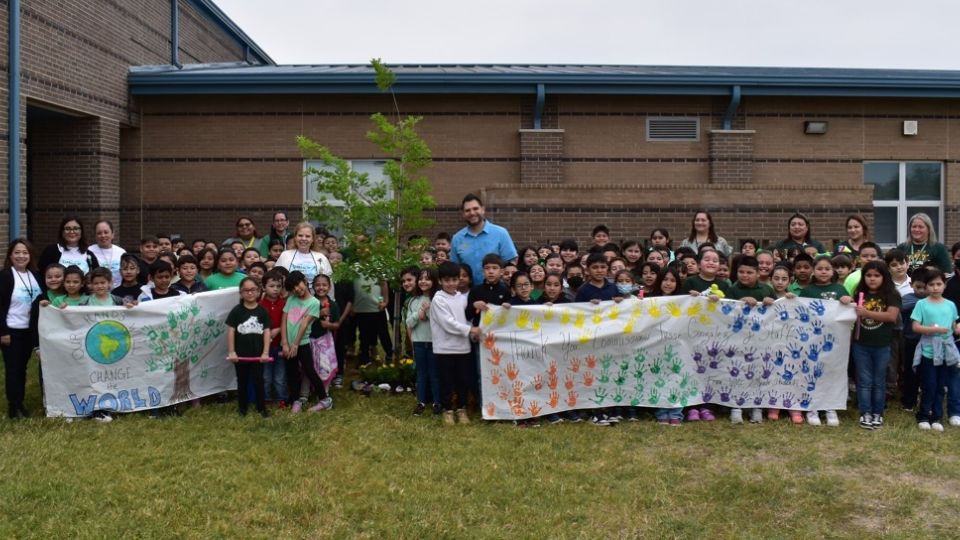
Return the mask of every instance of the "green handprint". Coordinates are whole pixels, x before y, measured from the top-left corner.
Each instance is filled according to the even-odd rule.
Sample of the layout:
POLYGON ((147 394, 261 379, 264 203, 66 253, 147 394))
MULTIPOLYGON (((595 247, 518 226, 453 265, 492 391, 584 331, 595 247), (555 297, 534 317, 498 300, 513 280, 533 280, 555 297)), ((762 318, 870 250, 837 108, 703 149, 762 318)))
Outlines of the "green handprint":
POLYGON ((660 373, 662 369, 662 364, 660 358, 658 357, 650 367, 649 369, 650 373, 654 374, 655 375, 660 373))
POLYGON ((626 371, 629 367, 629 360, 625 359, 620 363, 620 367, 619 365, 621 371, 626 371))
POLYGON ((640 406, 642 402, 640 396, 641 395, 634 395, 630 402, 631 406, 636 407, 640 406))
POLYGON ((602 387, 595 389, 595 397, 590 400, 600 406, 605 400, 607 396, 607 391, 605 387, 602 387))
POLYGON ((688 404, 688 399, 685 395, 681 400, 680 403, 681 407, 686 407, 688 404))
POLYGON ((659 393, 657 389, 653 388, 650 392, 648 398, 648 402, 651 404, 657 404, 659 401, 659 393))
POLYGON ((601 372, 601 374, 598 380, 598 381, 605 384, 609 382, 610 380, 610 376, 609 372, 605 369, 601 372))
POLYGON ((604 355, 601 359, 601 363, 603 367, 604 370, 608 369, 612 363, 613 359, 611 355, 607 354, 608 355, 604 355))
POLYGON ((673 350, 673 344, 669 344, 665 347, 664 352, 665 358, 668 360, 672 360, 676 356, 673 350))
POLYGON ((688 392, 688 396, 690 397, 694 397, 699 395, 700 393, 699 389, 695 386, 692 386, 688 392))
POLYGON ((640 383, 637 383, 634 388, 635 391, 638 396, 642 396, 644 392, 644 385, 640 383))
POLYGON ((638 351, 636 355, 634 356, 634 360, 638 367, 643 364, 646 360, 646 356, 645 352, 643 350, 639 351, 638 351))
POLYGON ((633 374, 634 378, 639 381, 643 379, 644 377, 644 372, 642 368, 638 368, 633 374))
POLYGON ((674 389, 668 394, 667 398, 668 402, 675 405, 679 400, 680 399, 676 391, 676 389, 674 389))
POLYGON ((626 383, 627 373, 626 371, 622 371, 618 374, 617 378, 614 381, 616 385, 621 386, 626 383))
POLYGON ((659 378, 656 382, 655 380, 655 386, 658 388, 662 388, 666 385, 667 381, 663 378, 659 378))
POLYGON ((621 387, 620 389, 619 387, 613 397, 613 401, 616 403, 621 403, 624 398, 621 387))
POLYGON ((683 365, 682 361, 678 358, 674 357, 671 364, 670 369, 674 374, 678 374, 681 372, 683 365))
POLYGON ((679 384, 679 388, 682 389, 686 389, 686 388, 689 383, 689 376, 688 374, 684 374, 679 384))

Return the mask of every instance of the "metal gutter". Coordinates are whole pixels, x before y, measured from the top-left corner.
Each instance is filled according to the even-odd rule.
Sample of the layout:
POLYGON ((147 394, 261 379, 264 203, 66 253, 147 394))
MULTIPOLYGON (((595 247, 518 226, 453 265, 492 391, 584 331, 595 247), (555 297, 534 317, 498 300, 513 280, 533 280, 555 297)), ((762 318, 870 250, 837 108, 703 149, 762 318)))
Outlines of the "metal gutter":
POLYGON ((21 172, 20 129, 21 122, 20 105, 21 96, 20 91, 21 68, 20 31, 20 13, 21 5, 20 0, 10 0, 8 4, 8 51, 9 55, 8 62, 8 181, 10 207, 9 212, 9 240, 20 238, 21 188, 20 182, 21 172))
POLYGON ((213 22, 239 42, 243 47, 249 49, 247 55, 251 55, 261 63, 271 65, 276 65, 276 62, 262 49, 235 23, 211 0, 189 0, 201 13, 205 15, 213 22))

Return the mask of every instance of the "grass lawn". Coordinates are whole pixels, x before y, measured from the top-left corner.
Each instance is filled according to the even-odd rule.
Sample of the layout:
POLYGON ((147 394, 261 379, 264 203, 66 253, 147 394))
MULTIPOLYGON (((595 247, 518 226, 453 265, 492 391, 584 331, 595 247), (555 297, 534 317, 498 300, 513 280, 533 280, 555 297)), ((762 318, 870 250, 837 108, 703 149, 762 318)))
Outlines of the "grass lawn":
MULTIPOLYGON (((0 421, 0 537, 232 537, 236 538, 349 537, 372 538, 538 538, 577 537, 778 538, 853 537, 956 538, 960 493, 960 429, 947 427, 947 433, 919 432, 908 414, 891 409, 887 427, 873 433, 858 428, 848 412, 840 428, 794 426, 783 420, 773 424, 732 426, 726 421, 669 428, 649 420, 606 428, 581 423, 520 430, 507 423, 482 423, 444 428, 437 417, 412 418, 413 396, 361 396, 345 389, 334 392, 335 409, 321 414, 278 412, 268 419, 237 416, 234 404, 188 409, 183 417, 151 420, 142 414, 120 416, 111 423, 34 418, 18 422, 0 421)), ((28 388, 28 409, 41 410, 34 361, 28 388)))

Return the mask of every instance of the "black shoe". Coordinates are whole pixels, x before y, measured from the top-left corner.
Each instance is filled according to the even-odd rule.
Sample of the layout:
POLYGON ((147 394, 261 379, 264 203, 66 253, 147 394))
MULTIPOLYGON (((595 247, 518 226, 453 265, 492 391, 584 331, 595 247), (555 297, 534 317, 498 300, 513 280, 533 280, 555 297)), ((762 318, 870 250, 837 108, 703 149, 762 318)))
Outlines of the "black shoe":
POLYGON ((439 403, 434 403, 432 407, 432 411, 433 415, 438 416, 442 414, 442 408, 439 403))
POLYGON ((418 417, 422 415, 425 411, 426 407, 424 403, 418 403, 415 408, 413 412, 413 415, 418 417))

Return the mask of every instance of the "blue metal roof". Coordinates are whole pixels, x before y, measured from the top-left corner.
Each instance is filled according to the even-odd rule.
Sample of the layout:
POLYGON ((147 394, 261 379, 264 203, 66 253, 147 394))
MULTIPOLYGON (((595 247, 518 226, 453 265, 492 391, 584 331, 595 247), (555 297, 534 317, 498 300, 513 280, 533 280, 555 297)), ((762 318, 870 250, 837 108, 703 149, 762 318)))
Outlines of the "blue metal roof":
POLYGON ((248 57, 252 56, 260 63, 271 65, 275 65, 274 60, 270 57, 235 23, 211 0, 191 0, 192 4, 217 25, 228 34, 238 41, 244 47, 245 55, 248 57))
MULTIPOLYGON (((537 94, 537 85, 544 85, 547 94, 593 94, 730 95, 734 86, 739 86, 743 96, 960 97, 960 71, 883 69, 689 66, 574 65, 406 64, 389 66, 397 76, 394 92, 403 93, 480 93, 537 94)), ((366 94, 379 92, 374 83, 374 71, 369 65, 275 65, 261 66, 233 63, 188 65, 180 69, 168 65, 131 67, 128 77, 131 92, 136 95, 202 94, 366 94)))

